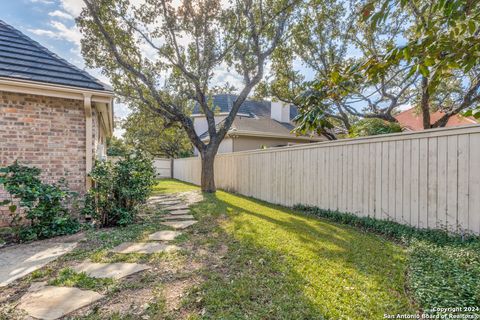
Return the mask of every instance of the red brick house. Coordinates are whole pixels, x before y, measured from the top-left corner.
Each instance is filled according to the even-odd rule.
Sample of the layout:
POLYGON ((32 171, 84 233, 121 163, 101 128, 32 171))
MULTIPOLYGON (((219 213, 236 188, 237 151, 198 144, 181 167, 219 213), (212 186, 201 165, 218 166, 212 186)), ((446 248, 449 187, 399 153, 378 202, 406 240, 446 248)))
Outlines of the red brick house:
MULTIPOLYGON (((409 131, 419 131, 424 130, 423 125, 423 118, 422 113, 416 112, 415 108, 412 108, 399 113, 395 117, 404 130, 409 131)), ((464 117, 458 114, 449 118, 446 127, 459 126, 478 124, 476 120, 470 117, 464 117)), ((432 124, 442 117, 444 113, 440 111, 431 114, 431 118, 430 120, 432 124)))
MULTIPOLYGON (((20 163, 42 168, 44 181, 53 182, 65 177, 71 189, 83 194, 89 186, 87 175, 92 167, 95 157, 103 157, 106 153, 106 138, 112 135, 113 127, 113 93, 111 88, 59 57, 11 26, 0 20, 0 167, 8 165, 17 159, 20 163)), ((0 226, 8 223, 8 216, 3 214, 0 207, 0 226)), ((0 201, 7 195, 0 189, 0 201)))

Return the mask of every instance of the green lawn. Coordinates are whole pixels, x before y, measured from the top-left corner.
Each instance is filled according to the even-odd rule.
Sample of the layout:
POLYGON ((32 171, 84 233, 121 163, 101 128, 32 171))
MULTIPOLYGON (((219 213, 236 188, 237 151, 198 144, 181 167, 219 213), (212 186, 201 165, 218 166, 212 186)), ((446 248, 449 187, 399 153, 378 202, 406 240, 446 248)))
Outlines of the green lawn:
MULTIPOLYGON (((213 195, 206 195, 206 200, 192 208, 193 213, 200 221, 194 232, 201 235, 197 240, 200 244, 214 247, 227 246, 228 250, 222 260, 222 265, 212 270, 203 270, 204 282, 191 292, 186 302, 202 310, 205 318, 224 319, 382 319, 384 314, 415 313, 415 309, 405 292, 406 252, 403 248, 378 236, 362 232, 350 227, 329 222, 282 207, 220 191, 213 195)), ((162 193, 198 190, 195 186, 172 180, 161 180, 154 190, 162 193)))

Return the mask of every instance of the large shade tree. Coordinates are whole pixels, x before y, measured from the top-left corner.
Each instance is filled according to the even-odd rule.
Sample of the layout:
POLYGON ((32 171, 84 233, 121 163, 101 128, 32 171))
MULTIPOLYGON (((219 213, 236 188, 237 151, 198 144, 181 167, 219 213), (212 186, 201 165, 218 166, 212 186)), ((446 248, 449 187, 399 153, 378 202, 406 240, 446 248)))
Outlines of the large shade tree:
POLYGON ((392 15, 399 11, 408 13, 410 24, 406 38, 406 43, 392 48, 385 55, 373 55, 361 66, 360 74, 374 80, 391 69, 400 66, 409 70, 409 78, 418 77, 418 92, 416 98, 416 103, 422 112, 424 129, 444 127, 450 118, 458 113, 473 109, 480 104, 480 2, 469 0, 371 0, 362 9, 362 15, 372 28, 376 30, 378 23, 387 23, 392 15), (443 115, 432 124, 430 115, 432 110, 438 110, 443 111, 443 115))
POLYGON ((351 130, 353 124, 361 118, 379 118, 386 121, 396 121, 393 115, 395 108, 408 102, 412 95, 415 80, 408 81, 408 71, 402 68, 392 69, 389 73, 381 74, 379 81, 375 83, 366 77, 345 75, 345 70, 373 55, 384 54, 405 31, 404 14, 396 13, 385 23, 376 29, 372 28, 358 16, 361 1, 347 1, 339 0, 326 3, 316 0, 307 0, 302 5, 297 25, 293 27, 291 40, 281 47, 285 54, 274 54, 272 74, 258 91, 264 90, 264 94, 273 96, 283 101, 293 103, 299 107, 299 116, 296 120, 298 132, 314 131, 325 136, 329 139, 336 139, 337 136, 332 128, 343 128, 342 133, 351 130), (304 77, 305 71, 298 68, 299 62, 313 74, 313 80, 304 77))
POLYGON ((415 106, 422 115, 425 129, 445 126, 450 117, 475 106, 478 101, 479 35, 479 2, 460 0, 448 1, 420 0, 405 1, 391 0, 353 1, 332 1, 328 6, 316 0, 309 0, 303 10, 291 41, 285 47, 286 54, 273 57, 280 62, 274 63, 273 74, 265 88, 279 99, 292 102, 299 106, 298 131, 302 132, 315 130, 330 139, 337 139, 332 127, 350 130, 353 123, 363 118, 375 118, 396 123, 395 114, 401 106, 415 106), (289 61, 299 60, 314 72, 314 79, 306 81, 292 63, 284 63, 281 59, 289 61), (431 123, 430 114, 439 110, 445 113, 438 121, 431 123))
POLYGON ((134 149, 143 151, 154 157, 179 158, 193 155, 193 150, 191 142, 180 124, 176 122, 166 122, 162 117, 158 117, 147 108, 136 108, 128 117, 121 122, 121 128, 124 129, 123 138, 126 144, 134 149))
POLYGON ((145 106, 157 116, 168 122, 177 122, 182 126, 194 146, 198 149, 202 159, 201 185, 203 191, 212 192, 216 190, 214 180, 214 159, 220 144, 230 127, 241 105, 263 76, 265 64, 279 43, 284 39, 295 6, 296 0, 248 0, 225 2, 218 0, 178 0, 149 0, 139 1, 117 0, 84 0, 86 7, 76 21, 83 35, 82 51, 88 66, 101 68, 111 80, 117 93, 126 99, 145 106), (221 124, 217 126, 214 119, 215 108, 212 104, 212 95, 220 86, 230 86, 220 81, 224 68, 239 75, 243 81, 229 114, 221 124), (198 104, 208 123, 209 143, 204 143, 195 132, 192 120, 189 115, 194 104, 198 104))

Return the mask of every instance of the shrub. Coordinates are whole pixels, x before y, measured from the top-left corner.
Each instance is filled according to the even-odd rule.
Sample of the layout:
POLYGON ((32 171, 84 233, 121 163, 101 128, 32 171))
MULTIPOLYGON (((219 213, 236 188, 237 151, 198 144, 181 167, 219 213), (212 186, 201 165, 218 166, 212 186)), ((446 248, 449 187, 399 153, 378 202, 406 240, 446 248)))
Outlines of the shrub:
POLYGON ((412 292, 415 300, 425 309, 430 309, 436 307, 442 307, 442 308, 454 306, 463 307, 469 307, 480 306, 480 246, 474 243, 464 244, 446 244, 440 245, 423 241, 413 241, 411 245, 408 249, 409 253, 409 258, 407 278, 410 291, 412 292))
POLYGON ((368 217, 358 217, 352 214, 328 210, 308 206, 296 205, 295 209, 340 223, 354 226, 367 231, 376 233, 399 242, 407 247, 408 256, 407 277, 407 285, 415 300, 423 310, 434 308, 442 308, 454 306, 459 307, 470 307, 480 305, 480 248, 480 237, 472 235, 457 235, 441 230, 420 229, 390 221, 376 219, 368 217))
POLYGON ((403 131, 401 127, 398 123, 393 123, 385 121, 381 119, 373 118, 367 118, 365 119, 361 119, 351 126, 349 134, 349 137, 354 138, 354 137, 369 136, 384 134, 395 133, 403 131))
POLYGON ((145 203, 155 182, 155 177, 154 170, 151 159, 140 153, 129 154, 114 163, 107 161, 97 161, 90 175, 95 185, 88 192, 85 205, 84 214, 92 216, 100 226, 105 227, 109 226, 126 225, 134 221, 138 212, 139 205, 145 203))
POLYGON ((43 183, 39 178, 41 171, 39 168, 23 166, 18 164, 18 162, 14 162, 14 164, 0 169, 0 183, 10 195, 12 199, 3 201, 1 205, 7 205, 12 216, 11 223, 13 229, 20 240, 30 240, 50 238, 56 236, 74 233, 78 231, 80 227, 78 221, 72 218, 67 207, 67 203, 77 195, 73 192, 69 191, 64 180, 54 184, 49 184, 43 183), (27 219, 29 223, 25 224, 22 219, 27 219))

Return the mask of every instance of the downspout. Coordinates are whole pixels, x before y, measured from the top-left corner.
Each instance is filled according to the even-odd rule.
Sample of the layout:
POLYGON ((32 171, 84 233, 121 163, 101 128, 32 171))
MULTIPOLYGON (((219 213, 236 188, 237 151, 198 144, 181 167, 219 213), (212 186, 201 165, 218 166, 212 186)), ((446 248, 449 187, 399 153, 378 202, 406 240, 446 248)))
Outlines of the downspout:
POLYGON ((85 157, 86 155, 86 178, 85 182, 86 190, 88 190, 91 188, 92 184, 91 178, 89 176, 93 166, 93 156, 92 152, 93 144, 93 130, 92 109, 91 94, 86 94, 85 92, 84 97, 85 121, 86 134, 85 138, 86 144, 85 157))

